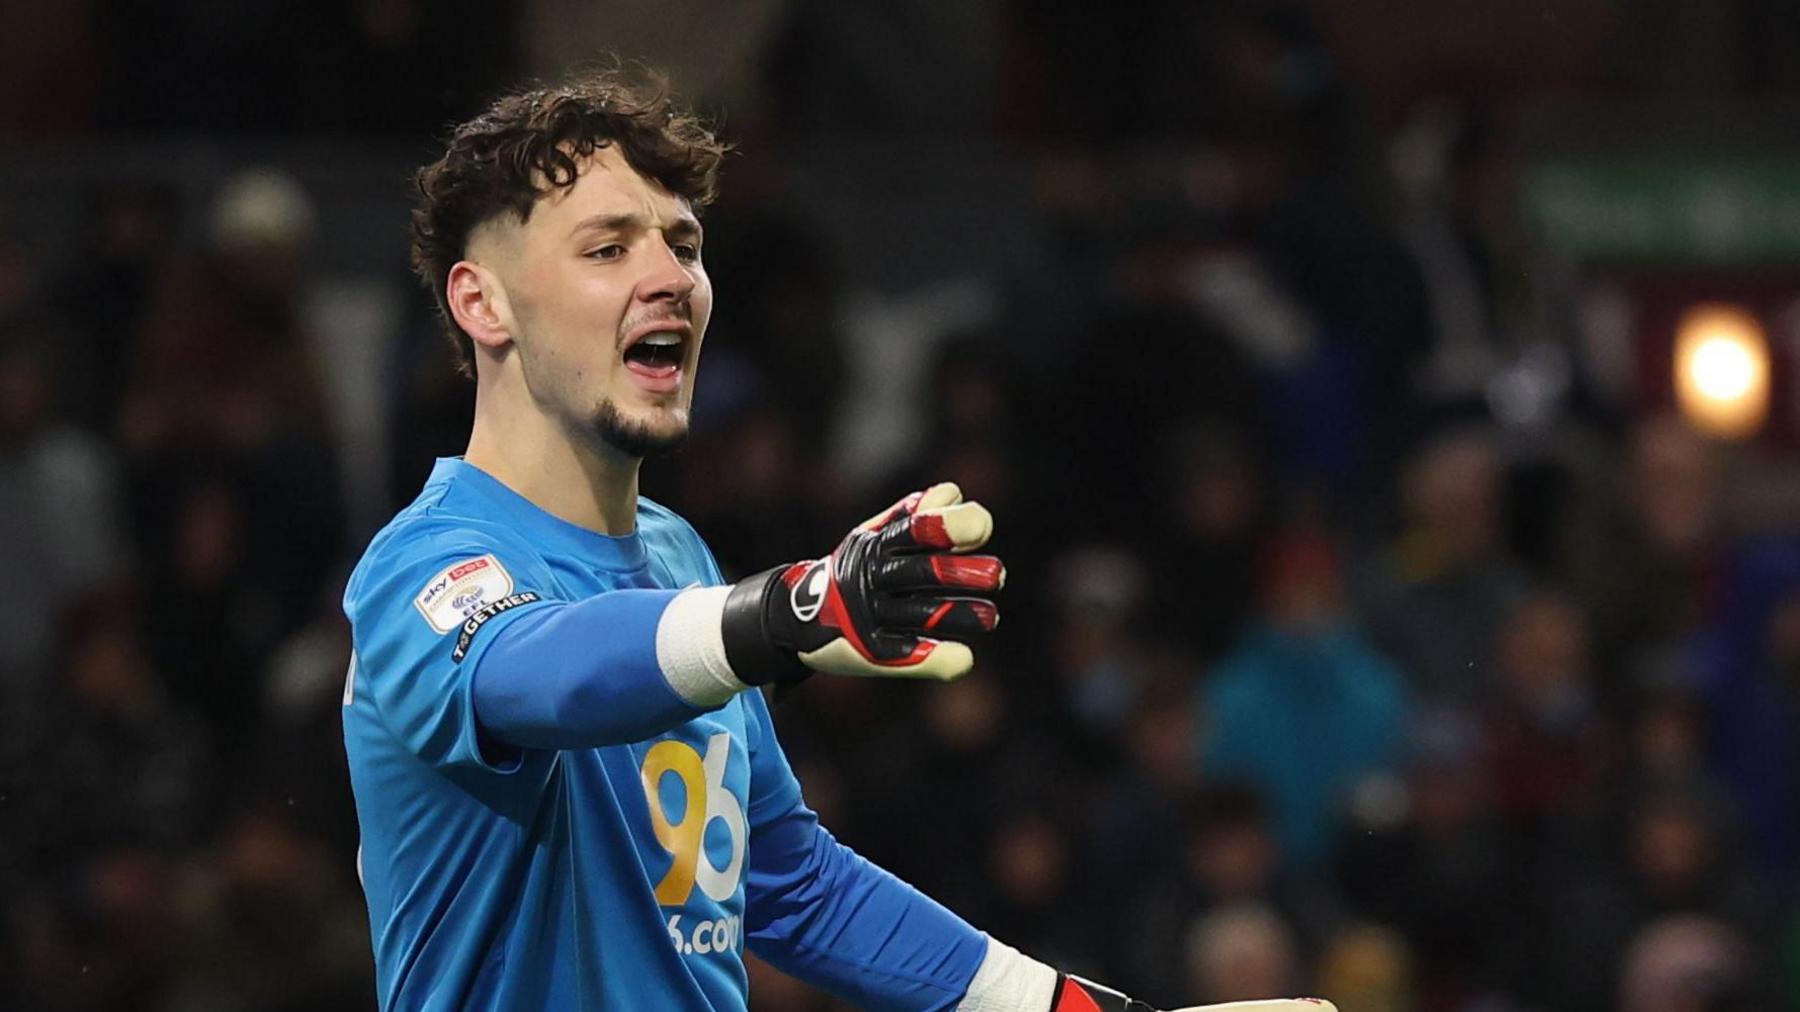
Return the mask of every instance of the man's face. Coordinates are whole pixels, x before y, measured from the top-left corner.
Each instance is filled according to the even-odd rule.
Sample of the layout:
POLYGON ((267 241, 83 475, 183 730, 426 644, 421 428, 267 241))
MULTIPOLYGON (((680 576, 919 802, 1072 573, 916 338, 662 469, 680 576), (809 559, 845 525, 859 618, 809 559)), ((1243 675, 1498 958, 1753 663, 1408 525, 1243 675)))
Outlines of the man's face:
POLYGON ((513 336, 527 388, 538 408, 576 434, 596 437, 629 456, 642 457, 674 448, 687 435, 695 372, 712 301, 710 282, 700 262, 702 231, 688 203, 637 172, 611 145, 586 158, 574 187, 543 196, 524 225, 506 219, 478 234, 470 252, 475 259, 491 239, 498 252, 490 264, 503 281, 511 309, 513 336))

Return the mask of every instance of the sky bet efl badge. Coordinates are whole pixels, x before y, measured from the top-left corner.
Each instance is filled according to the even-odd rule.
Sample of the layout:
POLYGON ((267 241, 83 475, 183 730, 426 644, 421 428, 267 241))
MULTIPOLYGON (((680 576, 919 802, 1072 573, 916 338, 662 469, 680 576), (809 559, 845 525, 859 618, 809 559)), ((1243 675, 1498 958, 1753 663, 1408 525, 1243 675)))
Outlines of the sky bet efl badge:
POLYGON ((415 599, 415 605, 434 630, 441 635, 455 629, 470 615, 485 604, 498 600, 510 594, 514 586, 512 578, 493 554, 455 562, 434 576, 415 599))

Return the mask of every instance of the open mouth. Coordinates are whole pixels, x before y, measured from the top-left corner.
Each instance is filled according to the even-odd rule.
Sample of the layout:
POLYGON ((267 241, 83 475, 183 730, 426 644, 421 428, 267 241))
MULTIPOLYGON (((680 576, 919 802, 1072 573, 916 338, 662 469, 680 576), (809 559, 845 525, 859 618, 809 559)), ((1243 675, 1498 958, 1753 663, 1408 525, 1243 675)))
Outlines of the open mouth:
POLYGON ((637 371, 653 376, 666 376, 672 374, 681 367, 685 351, 685 339, 681 333, 674 331, 660 331, 648 334, 625 349, 623 356, 627 365, 637 371))

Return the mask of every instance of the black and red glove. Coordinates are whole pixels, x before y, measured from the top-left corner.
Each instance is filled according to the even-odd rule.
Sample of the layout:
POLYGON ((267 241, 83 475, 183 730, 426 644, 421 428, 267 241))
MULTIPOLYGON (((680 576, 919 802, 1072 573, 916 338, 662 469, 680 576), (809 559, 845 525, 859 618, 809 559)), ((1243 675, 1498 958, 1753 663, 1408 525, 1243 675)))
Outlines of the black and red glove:
MULTIPOLYGON (((1113 990, 1076 976, 1059 974, 1056 989, 1049 1012, 1159 1012, 1154 1007, 1113 990)), ((1182 1008, 1170 1012, 1337 1012, 1332 1002, 1314 998, 1293 998, 1235 1002, 1182 1008)))
POLYGON ((992 533, 992 516, 978 503, 964 501, 956 484, 942 483, 909 496, 852 530, 829 557, 777 567, 738 582, 725 599, 722 621, 723 645, 731 670, 746 684, 793 682, 813 672, 855 676, 956 679, 973 667, 973 651, 959 640, 990 631, 998 624, 998 612, 990 596, 1004 585, 1005 568, 996 556, 967 554, 984 545, 992 533))

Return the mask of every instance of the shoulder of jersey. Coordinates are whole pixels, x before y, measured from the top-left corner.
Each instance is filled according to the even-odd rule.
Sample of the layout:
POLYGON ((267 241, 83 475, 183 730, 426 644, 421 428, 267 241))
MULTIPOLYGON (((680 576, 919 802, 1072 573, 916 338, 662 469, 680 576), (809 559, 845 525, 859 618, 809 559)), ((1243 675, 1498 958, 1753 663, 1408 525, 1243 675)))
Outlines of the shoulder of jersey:
POLYGON ((671 509, 645 496, 640 496, 638 502, 638 518, 640 524, 653 525, 673 524, 686 527, 686 521, 671 509))
POLYGON ((698 533, 687 520, 672 510, 646 497, 639 497, 638 521, 640 534, 646 538, 666 537, 699 545, 703 544, 698 533))
POLYGON ((405 564, 415 553, 441 551, 447 542, 455 541, 466 548, 465 555, 476 556, 489 552, 502 553, 515 560, 533 551, 499 518, 457 512, 443 507, 444 487, 432 488, 389 521, 373 538, 352 573, 350 585, 353 589, 367 573, 396 563, 405 564))

